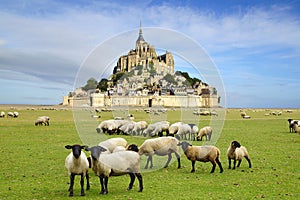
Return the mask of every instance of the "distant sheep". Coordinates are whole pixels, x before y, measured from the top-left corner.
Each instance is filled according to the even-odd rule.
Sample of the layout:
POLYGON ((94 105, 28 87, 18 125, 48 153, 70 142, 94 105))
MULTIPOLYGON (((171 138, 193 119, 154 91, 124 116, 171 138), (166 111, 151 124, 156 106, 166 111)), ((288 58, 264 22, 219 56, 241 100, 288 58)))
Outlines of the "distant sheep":
POLYGON ((197 138, 198 142, 199 140, 202 141, 202 139, 205 135, 206 139, 206 141, 210 141, 211 139, 212 133, 213 131, 211 127, 210 126, 206 126, 202 128, 201 128, 198 133, 197 138))
POLYGON ((8 112, 7 115, 7 117, 14 117, 14 113, 12 112, 8 112))
POLYGON ((294 123, 298 123, 300 120, 297 120, 289 119, 287 120, 289 124, 289 128, 290 132, 296 132, 296 130, 294 128, 294 123))
POLYGON ((246 115, 242 117, 245 119, 250 119, 251 117, 252 116, 246 115))
POLYGON ((5 116, 5 112, 3 111, 1 111, 0 116, 0 118, 4 118, 5 116))
POLYGON ((192 164, 192 168, 191 173, 195 172, 195 163, 196 161, 205 162, 211 162, 213 166, 210 173, 214 173, 216 165, 217 163, 220 169, 220 173, 224 172, 220 161, 220 151, 217 147, 213 146, 193 146, 187 142, 185 141, 182 142, 177 145, 180 146, 181 146, 184 153, 189 160, 191 160, 192 164))
POLYGON ((80 151, 86 147, 77 144, 73 145, 66 145, 65 148, 68 149, 72 149, 72 152, 66 157, 65 162, 65 167, 67 168, 70 179, 69 196, 73 196, 73 190, 75 175, 81 175, 81 181, 80 179, 81 189, 81 196, 85 196, 84 187, 84 177, 86 177, 87 183, 86 191, 90 189, 89 179, 89 175, 88 172, 89 164, 88 160, 84 152, 80 151))
POLYGON ((145 169, 149 168, 148 167, 149 161, 150 163, 150 168, 154 167, 153 166, 152 157, 155 154, 159 156, 163 156, 168 155, 168 159, 165 165, 164 164, 164 168, 168 167, 169 164, 172 158, 172 153, 174 153, 177 159, 178 163, 178 168, 180 168, 181 167, 180 162, 180 154, 179 154, 177 145, 179 142, 176 138, 168 136, 166 137, 162 137, 150 139, 145 140, 143 144, 140 147, 138 151, 139 155, 144 155, 148 156, 147 162, 145 166, 145 169))
POLYGON ((95 173, 100 179, 101 189, 100 194, 108 194, 108 180, 110 176, 118 176, 126 174, 130 174, 130 182, 127 190, 131 190, 133 186, 136 176, 139 181, 139 192, 143 192, 143 182, 142 177, 140 173, 140 157, 138 153, 133 151, 119 151, 114 153, 106 154, 102 153, 107 150, 101 146, 96 146, 89 148, 87 146, 86 150, 91 151, 92 163, 92 168, 95 173))
POLYGON ((50 126, 49 125, 50 118, 47 116, 41 116, 40 118, 39 116, 35 122, 35 126, 40 125, 50 126))
POLYGON ((250 169, 251 167, 251 163, 247 149, 243 146, 241 146, 239 142, 235 141, 233 141, 230 145, 227 151, 227 153, 229 164, 229 170, 231 167, 231 159, 235 160, 234 161, 234 164, 233 169, 235 169, 236 165, 236 161, 238 161, 238 163, 237 167, 239 167, 241 163, 243 156, 248 161, 249 167, 250 169))
POLYGON ((298 123, 299 123, 297 120, 295 123, 294 121, 293 128, 295 131, 296 132, 300 134, 300 128, 298 123))
POLYGON ((163 135, 163 131, 165 131, 167 136, 168 134, 169 136, 169 129, 170 123, 167 121, 161 121, 151 124, 149 124, 147 128, 143 131, 143 135, 146 137, 147 136, 153 137, 156 136, 156 133, 158 136, 162 136, 163 135))
POLYGON ((242 118, 245 118, 243 117, 247 115, 246 112, 242 111, 241 111, 240 114, 242 118))

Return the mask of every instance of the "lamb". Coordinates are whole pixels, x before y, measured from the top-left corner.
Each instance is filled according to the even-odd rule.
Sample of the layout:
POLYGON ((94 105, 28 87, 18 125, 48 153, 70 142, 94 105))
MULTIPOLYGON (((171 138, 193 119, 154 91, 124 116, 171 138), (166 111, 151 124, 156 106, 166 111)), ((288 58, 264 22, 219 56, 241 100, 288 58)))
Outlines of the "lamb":
POLYGON ((192 168, 191 173, 194 173, 195 171, 195 163, 196 161, 205 162, 211 162, 213 166, 210 173, 214 173, 216 165, 217 163, 220 169, 220 173, 224 172, 220 161, 220 151, 217 147, 213 146, 193 146, 187 142, 183 141, 183 142, 178 144, 178 146, 181 146, 186 156, 192 163, 192 168))
POLYGON ((145 169, 147 169, 150 160, 150 168, 154 167, 153 166, 152 157, 155 154, 159 156, 163 156, 168 155, 168 159, 165 165, 164 164, 164 168, 168 167, 169 164, 172 158, 172 153, 174 153, 177 159, 178 163, 178 168, 180 168, 181 167, 180 162, 180 154, 179 154, 177 145, 179 142, 176 138, 169 136, 165 137, 162 137, 150 139, 145 140, 143 144, 140 147, 138 151, 139 155, 144 155, 148 156, 147 162, 145 166, 145 169))
POLYGON ((202 128, 201 128, 199 132, 198 131, 197 140, 198 141, 200 140, 201 142, 204 135, 206 137, 206 141, 210 141, 211 140, 211 136, 213 131, 211 127, 210 126, 206 126, 202 128))
POLYGON ((92 168, 96 175, 100 178, 101 188, 100 194, 108 194, 108 180, 110 176, 118 176, 126 174, 130 174, 130 182, 127 190, 131 190, 133 186, 136 176, 139 181, 139 192, 143 192, 143 183, 142 176, 140 173, 140 158, 139 154, 133 151, 121 151, 109 154, 102 154, 107 150, 100 146, 95 146, 90 148, 86 148, 87 151, 91 151, 91 156, 92 168))
POLYGON ((5 112, 3 111, 1 111, 0 116, 0 118, 4 118, 5 116, 5 112))
POLYGON ((238 141, 233 141, 230 145, 227 151, 228 160, 229 162, 229 169, 231 169, 231 159, 235 160, 234 161, 234 164, 233 168, 234 170, 236 166, 236 162, 238 159, 238 163, 237 167, 239 167, 241 163, 243 156, 248 161, 249 167, 250 169, 251 167, 251 162, 247 150, 243 145, 242 147, 238 141))
POLYGON ((49 122, 50 118, 47 116, 41 116, 40 118, 39 116, 35 122, 35 126, 39 125, 43 125, 44 123, 45 126, 49 126, 49 122))
POLYGON ((65 148, 68 149, 72 149, 72 151, 66 158, 65 163, 65 167, 67 168, 70 179, 69 196, 73 196, 73 190, 75 175, 81 175, 81 181, 80 179, 81 189, 81 196, 85 196, 84 187, 84 177, 86 177, 87 183, 86 191, 90 189, 89 179, 89 175, 88 172, 89 164, 88 160, 84 152, 80 151, 86 147, 87 146, 82 146, 77 144, 73 145, 66 145, 65 148))
POLYGON ((294 123, 296 122, 297 124, 300 120, 298 120, 288 119, 287 122, 288 120, 290 132, 296 132, 294 128, 294 123))
POLYGON ((105 152, 113 152, 114 150, 117 146, 121 146, 126 147, 128 143, 127 142, 124 138, 117 137, 119 138, 111 138, 106 140, 99 143, 98 146, 102 146, 102 147, 106 148, 107 151, 105 152))

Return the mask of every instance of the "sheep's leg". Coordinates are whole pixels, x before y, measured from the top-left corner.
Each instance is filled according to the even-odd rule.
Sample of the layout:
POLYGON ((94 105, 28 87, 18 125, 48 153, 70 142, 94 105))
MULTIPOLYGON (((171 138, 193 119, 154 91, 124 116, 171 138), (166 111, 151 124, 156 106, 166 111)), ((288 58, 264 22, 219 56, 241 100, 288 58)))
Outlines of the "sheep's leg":
POLYGON ((170 152, 168 155, 168 159, 164 167, 165 168, 167 168, 172 158, 172 156, 170 152))
POLYGON ((238 167, 240 167, 240 165, 242 161, 243 160, 238 160, 237 168, 238 167))
POLYGON ((232 169, 235 169, 236 167, 236 159, 234 159, 233 165, 234 165, 232 169))
POLYGON ((210 173, 214 173, 216 166, 216 162, 215 161, 211 161, 212 165, 213 165, 212 169, 210 173))
POLYGON ((129 173, 130 177, 130 183, 127 189, 127 190, 131 190, 133 186, 135 179, 135 175, 131 172, 129 173))
POLYGON ((105 191, 104 180, 104 176, 103 175, 99 176, 99 177, 101 188, 100 194, 106 194, 105 191))
POLYGON ((85 196, 84 187, 84 173, 82 173, 81 176, 80 184, 81 186, 81 196, 85 196))
POLYGON ((180 157, 180 155, 176 152, 174 152, 178 162, 178 169, 181 168, 180 157))
POLYGON ((73 188, 74 184, 75 174, 71 173, 70 178, 70 186, 68 192, 69 190, 69 196, 73 196, 73 188))
POLYGON ((104 187, 105 189, 103 194, 107 194, 108 192, 108 177, 106 176, 104 176, 104 187))
POLYGON ((139 183, 139 188, 138 192, 142 192, 143 188, 143 182, 142 177, 140 173, 135 173, 135 175, 138 179, 139 183))
POLYGON ((88 172, 86 172, 86 177, 87 185, 86 190, 89 190, 90 189, 89 176, 88 172))
POLYGON ((192 168, 191 173, 194 173, 195 171, 195 162, 197 161, 192 161, 192 168))
POLYGON ((149 155, 147 159, 146 166, 145 164, 145 169, 149 168, 148 167, 149 161, 150 163, 150 168, 154 167, 153 166, 152 161, 152 155, 149 155))
POLYGON ((229 157, 228 160, 229 165, 228 169, 231 169, 231 159, 229 157))
POLYGON ((222 173, 223 172, 223 168, 219 159, 219 156, 218 158, 217 156, 216 161, 220 169, 220 173, 222 173))
POLYGON ((252 167, 250 159, 248 156, 245 156, 245 158, 248 162, 249 166, 250 169, 252 167))

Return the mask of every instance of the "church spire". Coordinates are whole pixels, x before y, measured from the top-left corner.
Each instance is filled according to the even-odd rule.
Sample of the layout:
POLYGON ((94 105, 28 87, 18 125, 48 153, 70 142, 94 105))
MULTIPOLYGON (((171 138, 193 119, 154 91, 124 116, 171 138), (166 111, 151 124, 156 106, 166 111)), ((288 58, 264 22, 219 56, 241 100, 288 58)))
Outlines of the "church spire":
POLYGON ((139 32, 139 36, 137 40, 137 42, 141 41, 145 41, 143 37, 142 28, 142 23, 140 19, 140 27, 139 32))

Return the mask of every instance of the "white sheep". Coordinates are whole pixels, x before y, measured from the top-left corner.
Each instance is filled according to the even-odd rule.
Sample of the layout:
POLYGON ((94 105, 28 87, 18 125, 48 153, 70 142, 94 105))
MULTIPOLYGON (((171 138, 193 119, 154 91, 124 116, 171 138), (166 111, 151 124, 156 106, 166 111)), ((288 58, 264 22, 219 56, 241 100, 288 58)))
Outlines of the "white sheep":
POLYGON ((206 137, 206 141, 210 141, 211 140, 211 136, 213 131, 211 127, 210 126, 206 126, 202 128, 201 128, 198 133, 197 138, 198 142, 200 140, 201 142, 204 135, 206 137))
POLYGON ((175 136, 175 135, 178 131, 179 130, 179 126, 180 126, 184 123, 182 122, 176 122, 172 124, 171 124, 169 128, 169 135, 171 136, 175 136))
POLYGON ((176 138, 169 136, 165 137, 162 137, 150 139, 145 140, 138 150, 139 155, 144 155, 148 156, 147 162, 145 166, 145 169, 149 168, 148 167, 149 161, 150 163, 150 168, 154 167, 153 166, 152 157, 154 154, 159 156, 163 156, 168 155, 168 159, 165 165, 164 164, 164 168, 168 167, 169 164, 172 158, 172 153, 174 153, 177 159, 178 163, 178 168, 180 168, 181 167, 180 162, 180 154, 179 154, 177 145, 179 142, 176 138))
POLYGON ((114 150, 117 146, 121 146, 126 147, 128 143, 127 142, 124 138, 123 138, 117 137, 119 138, 111 138, 106 140, 99 143, 98 146, 101 146, 107 149, 107 151, 111 152, 115 151, 114 150))
POLYGON ((191 140, 191 132, 192 134, 191 126, 188 124, 182 123, 184 124, 182 124, 178 127, 178 131, 175 136, 179 141, 181 139, 179 138, 184 139, 186 140, 187 138, 186 136, 188 135, 189 136, 189 140, 191 140))
POLYGON ((168 134, 169 136, 169 129, 170 123, 167 121, 160 121, 158 122, 147 125, 149 126, 143 131, 143 135, 146 136, 147 136, 147 135, 152 137, 156 135, 157 133, 159 137, 163 135, 163 131, 165 131, 167 136, 168 134))
POLYGON ((224 172, 220 161, 220 151, 217 147, 213 146, 193 146, 187 142, 183 141, 183 142, 178 144, 178 146, 182 146, 184 153, 189 160, 191 160, 192 164, 192 168, 191 173, 195 172, 195 163, 196 161, 205 162, 211 162, 213 166, 210 173, 214 173, 216 165, 217 163, 220 169, 220 173, 224 172))
POLYGON ((97 132, 100 133, 106 133, 106 132, 110 135, 112 134, 120 128, 118 127, 120 127, 126 123, 128 123, 128 121, 126 120, 117 120, 112 119, 108 120, 105 120, 100 123, 96 129, 97 132))
POLYGON ((250 169, 251 167, 251 163, 247 149, 243 146, 241 146, 239 142, 235 141, 233 141, 230 145, 227 151, 228 160, 229 162, 229 170, 231 167, 231 159, 235 160, 234 161, 234 165, 233 168, 234 170, 236 166, 236 162, 238 159, 238 163, 237 167, 239 167, 241 163, 243 156, 248 161, 249 167, 250 169))
POLYGON ((250 119, 251 117, 252 116, 246 115, 242 117, 245 119, 250 119))
POLYGON ((13 111, 13 117, 16 118, 19 116, 19 113, 15 111, 14 113, 13 111))
POLYGON ((49 122, 50 118, 47 116, 41 116, 40 118, 39 116, 35 122, 35 126, 39 125, 43 125, 44 123, 45 126, 49 126, 49 122))
POLYGON ((121 151, 125 151, 127 149, 123 146, 116 146, 112 152, 113 153, 121 151))
POLYGON ((118 176, 126 174, 130 174, 130 182, 127 190, 131 190, 133 186, 136 176, 139 181, 139 192, 142 192, 143 188, 143 182, 142 177, 140 173, 140 158, 139 154, 133 151, 119 151, 114 153, 108 154, 102 154, 107 150, 100 146, 95 146, 90 148, 87 147, 86 150, 91 151, 92 163, 92 168, 95 173, 100 179, 101 189, 100 194, 108 194, 108 180, 110 176, 118 176))
POLYGON ((4 118, 5 116, 5 112, 3 111, 1 111, 0 116, 0 118, 4 118))
POLYGON ((77 144, 73 145, 66 145, 65 148, 68 149, 72 149, 72 152, 66 157, 65 162, 65 167, 67 168, 70 179, 69 196, 73 196, 73 190, 75 175, 81 175, 81 181, 80 179, 81 189, 81 196, 85 196, 84 187, 84 177, 86 177, 87 183, 86 191, 90 189, 89 179, 89 175, 88 172, 89 164, 88 160, 84 152, 80 151, 86 147, 87 146, 82 146, 77 144))
POLYGON ((133 135, 141 135, 142 132, 146 129, 148 125, 146 121, 138 121, 140 122, 136 122, 136 123, 133 130, 132 131, 133 135))
POLYGON ((14 113, 12 112, 8 112, 7 115, 7 117, 14 117, 14 113))

